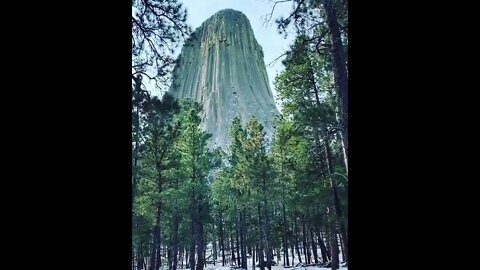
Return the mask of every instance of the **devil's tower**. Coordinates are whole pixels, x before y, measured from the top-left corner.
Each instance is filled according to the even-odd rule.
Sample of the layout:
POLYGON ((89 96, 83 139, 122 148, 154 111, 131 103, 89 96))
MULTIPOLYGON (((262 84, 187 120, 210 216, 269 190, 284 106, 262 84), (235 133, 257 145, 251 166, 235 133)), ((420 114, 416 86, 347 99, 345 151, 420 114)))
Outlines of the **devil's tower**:
POLYGON ((229 142, 229 129, 233 118, 237 115, 241 117, 243 125, 254 116, 264 127, 268 136, 274 132, 274 118, 278 113, 269 85, 261 47, 256 40, 248 19, 243 13, 229 9, 218 12, 204 22, 187 40, 180 54, 173 75, 173 82, 169 92, 176 98, 191 98, 199 102, 203 105, 202 119, 205 130, 213 135, 212 141, 215 146, 225 147, 229 142))

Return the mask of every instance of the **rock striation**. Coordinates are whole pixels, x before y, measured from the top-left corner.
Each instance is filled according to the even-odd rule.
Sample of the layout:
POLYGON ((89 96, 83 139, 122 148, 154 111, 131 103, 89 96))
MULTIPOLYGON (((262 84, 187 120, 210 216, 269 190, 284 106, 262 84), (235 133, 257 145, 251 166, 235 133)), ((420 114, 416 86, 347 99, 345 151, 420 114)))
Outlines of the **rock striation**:
POLYGON ((244 125, 254 116, 264 127, 268 137, 274 133, 274 119, 278 113, 271 90, 269 86, 262 48, 256 40, 248 18, 241 12, 230 9, 226 9, 218 12, 208 19, 187 39, 177 60, 173 73, 173 80, 169 92, 176 98, 191 98, 201 103, 203 107, 202 118, 203 128, 213 135, 212 146, 225 148, 229 143, 229 130, 232 120, 236 116, 240 116, 244 125))

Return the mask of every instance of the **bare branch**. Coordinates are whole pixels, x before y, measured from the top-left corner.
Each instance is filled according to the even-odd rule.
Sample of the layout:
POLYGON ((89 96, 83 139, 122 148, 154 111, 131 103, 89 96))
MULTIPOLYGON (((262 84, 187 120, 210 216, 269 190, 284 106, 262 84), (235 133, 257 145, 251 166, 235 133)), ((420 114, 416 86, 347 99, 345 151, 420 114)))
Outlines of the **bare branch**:
POLYGON ((270 67, 272 66, 282 57, 288 54, 290 52, 288 51, 287 51, 283 53, 279 56, 273 60, 268 64, 266 65, 270 67))
POLYGON ((132 65, 132 68, 136 70, 139 69, 143 68, 144 66, 148 65, 148 61, 145 61, 145 62, 134 65, 132 65))
MULTIPOLYGON (((316 43, 316 47, 318 51, 323 49, 327 49, 329 48, 320 47, 318 47, 322 45, 324 46, 328 46, 328 44, 321 43, 321 41, 324 37, 326 34, 326 32, 321 35, 317 37, 313 37, 308 39, 304 39, 302 43, 302 45, 303 45, 316 40, 316 39, 320 40, 316 43)), ((301 48, 299 47, 291 51, 287 51, 283 53, 268 64, 267 66, 271 66, 277 62, 280 58, 288 54, 289 53, 295 53, 301 48)))
POLYGON ((149 0, 142 0, 146 8, 150 9, 150 10, 155 16, 159 17, 163 17, 170 21, 181 33, 187 35, 185 34, 189 34, 183 30, 177 23, 174 19, 168 16, 168 12, 165 10, 160 6, 156 5, 153 3, 149 2, 149 0), (160 14, 154 9, 157 8, 163 12, 163 14, 160 14))
POLYGON ((154 77, 151 77, 147 74, 145 72, 139 71, 137 71, 132 74, 132 75, 134 78, 135 81, 135 77, 134 76, 138 74, 144 75, 145 76, 150 80, 156 80, 154 81, 158 80, 154 77))
MULTIPOLYGON (((140 22, 133 17, 132 16, 132 21, 135 23, 146 40, 147 40, 151 47, 156 47, 147 35, 147 33, 151 34, 161 40, 168 49, 170 50, 172 49, 168 46, 168 42, 153 29, 149 29, 144 27, 140 22)), ((156 48, 151 48, 154 49, 155 49, 155 53, 156 52, 156 48)), ((157 53, 159 56, 160 54, 157 51, 157 53)))
POLYGON ((299 9, 303 4, 305 1, 306 0, 301 0, 298 5, 292 13, 285 19, 282 21, 286 21, 288 20, 297 13, 299 9))
POLYGON ((274 11, 275 8, 277 4, 286 2, 290 2, 294 0, 283 0, 281 1, 275 1, 274 6, 273 4, 271 12, 267 15, 269 16, 267 20, 266 18, 263 24, 264 25, 268 24, 270 21, 273 15, 274 11))

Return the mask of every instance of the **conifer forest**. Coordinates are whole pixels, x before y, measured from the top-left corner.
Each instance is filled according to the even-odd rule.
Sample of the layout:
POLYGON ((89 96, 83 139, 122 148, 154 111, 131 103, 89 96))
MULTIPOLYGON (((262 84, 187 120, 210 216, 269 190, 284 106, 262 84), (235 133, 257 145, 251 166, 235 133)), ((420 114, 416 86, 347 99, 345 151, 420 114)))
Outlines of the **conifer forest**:
POLYGON ((189 23, 191 11, 186 0, 132 0, 132 265, 131 270, 187 269, 196 270, 260 269, 279 270, 284 268, 303 269, 348 269, 348 4, 348 0, 261 0, 268 8, 261 11, 279 37, 287 36, 292 40, 276 60, 283 67, 270 86, 268 79, 264 55, 270 45, 258 43, 251 24, 258 19, 241 10, 217 8, 196 30, 189 23), (275 13, 282 5, 288 12, 280 16, 275 13))

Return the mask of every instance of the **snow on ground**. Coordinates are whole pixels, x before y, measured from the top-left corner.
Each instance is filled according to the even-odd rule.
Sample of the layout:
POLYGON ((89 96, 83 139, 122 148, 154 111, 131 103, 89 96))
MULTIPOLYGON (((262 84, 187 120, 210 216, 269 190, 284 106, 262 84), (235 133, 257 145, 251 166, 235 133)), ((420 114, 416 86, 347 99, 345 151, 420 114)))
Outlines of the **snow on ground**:
MULTIPOLYGON (((207 264, 206 270, 232 270, 232 268, 228 266, 221 266, 221 262, 219 266, 217 263, 215 267, 213 264, 207 264)), ((330 269, 332 268, 328 267, 306 266, 308 267, 304 268, 302 269, 304 270, 313 270, 322 269, 322 270, 326 269, 330 269)), ((295 270, 295 267, 285 268, 282 266, 272 266, 271 270, 284 270, 286 269, 295 270)), ((348 267, 346 267, 340 266, 340 270, 348 270, 348 267)), ((252 270, 251 266, 251 262, 250 262, 248 270, 252 270)), ((259 267, 255 267, 256 270, 257 270, 261 269, 259 267)), ((301 270, 302 268, 296 268, 301 270)), ((182 269, 178 268, 180 269, 178 270, 184 270, 182 269)), ((183 269, 186 270, 190 270, 188 269, 183 269)), ((267 269, 269 268, 264 268, 267 269)))
MULTIPOLYGON (((206 270, 231 270, 231 268, 226 266, 222 267, 220 263, 220 266, 215 266, 207 264, 207 266, 206 270)), ((308 266, 305 268, 302 269, 310 270, 323 269, 330 269, 332 268, 322 267, 312 266, 308 266)), ((289 269, 293 270, 296 268, 294 267, 289 268, 285 268, 282 266, 272 266, 271 269, 274 270, 282 270, 289 269)), ((348 270, 348 267, 342 267, 341 265, 340 270, 348 270)), ((258 270, 261 268, 257 267, 254 269, 258 270)), ((251 263, 248 270, 251 270, 251 263)), ((301 269, 303 268, 298 268, 301 269)))
MULTIPOLYGON (((331 267, 308 266, 304 268, 294 268, 296 267, 284 268, 284 267, 280 265, 281 266, 273 266, 272 265, 271 270, 283 270, 287 269, 292 270, 304 270, 331 269, 331 267)), ((218 262, 215 266, 212 264, 207 264, 207 266, 204 270, 231 270, 233 269, 229 266, 221 266, 221 261, 218 265, 218 262)), ((252 264, 251 259, 249 259, 248 262, 248 270, 252 270, 251 266, 252 264)), ((340 266, 340 270, 348 270, 348 267, 346 267, 340 266)), ((255 266, 255 270, 259 270, 260 268, 255 266)), ((266 270, 269 268, 265 268, 266 270)), ((188 270, 190 269, 186 269, 184 270, 188 270)), ((237 269, 240 270, 242 269, 237 269)))
MULTIPOLYGON (((331 267, 308 266, 306 267, 294 267, 284 268, 282 264, 283 264, 283 251, 280 256, 280 260, 278 262, 278 258, 275 254, 273 260, 279 264, 279 265, 271 267, 271 270, 318 270, 331 269, 331 267)), ((222 266, 221 257, 222 256, 218 256, 216 263, 216 265, 206 263, 208 264, 205 270, 233 270, 230 263, 231 258, 229 254, 226 254, 226 258, 228 262, 226 266, 222 266)), ((298 256, 296 254, 295 258, 288 256, 290 265, 292 265, 296 266, 299 262, 298 256)), ((213 254, 210 245, 207 249, 207 261, 212 259, 213 254)), ((248 270, 252 270, 252 259, 250 256, 247 260, 248 270)), ((348 267, 341 266, 345 264, 340 263, 340 270, 348 270, 348 267)), ((321 260, 321 250, 317 248, 317 254, 321 260)), ((258 266, 258 260, 255 264, 255 270, 261 270, 258 266)), ((340 251, 339 256, 340 262, 343 262, 343 257, 340 251)), ((303 262, 305 259, 304 254, 301 254, 303 262)), ((182 270, 189 270, 191 269, 179 268, 177 269, 182 270)), ((313 261, 313 254, 312 253, 311 257, 313 261)), ((238 270, 243 270, 239 268, 238 270)), ((266 270, 269 268, 265 268, 266 270)))

